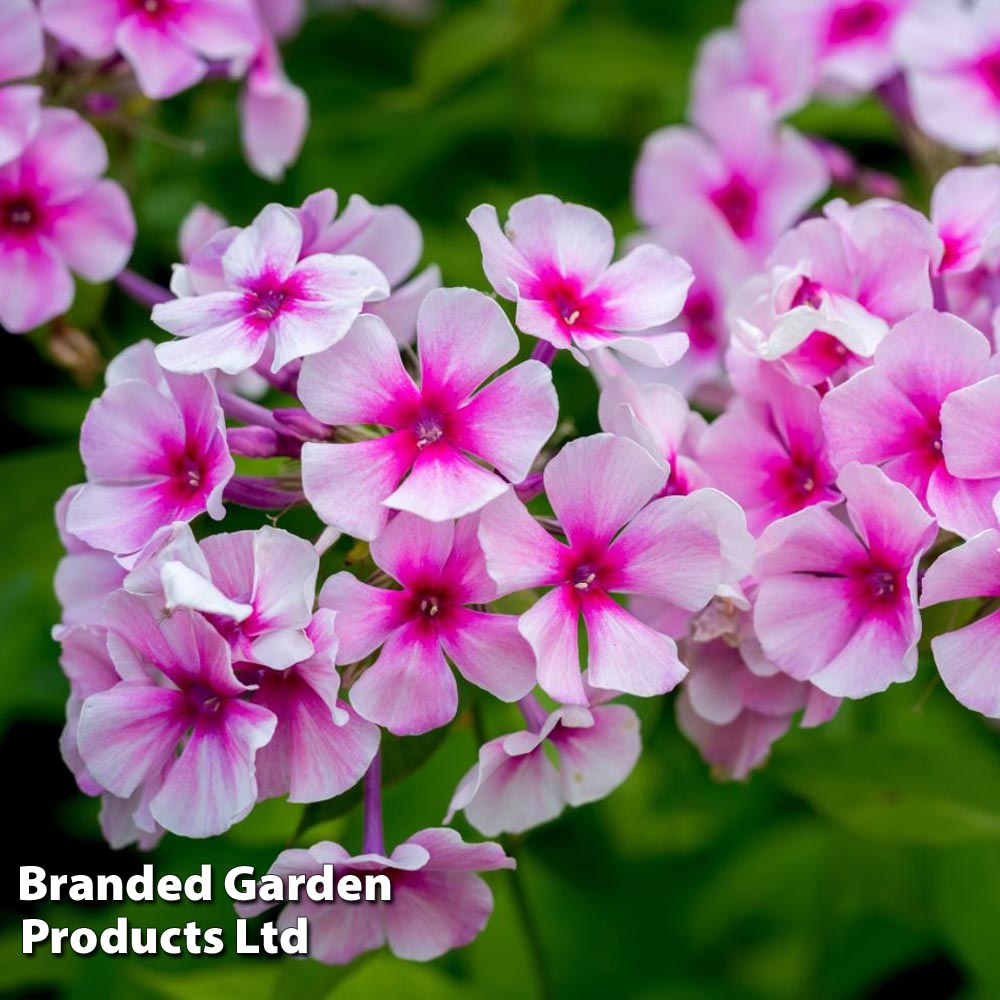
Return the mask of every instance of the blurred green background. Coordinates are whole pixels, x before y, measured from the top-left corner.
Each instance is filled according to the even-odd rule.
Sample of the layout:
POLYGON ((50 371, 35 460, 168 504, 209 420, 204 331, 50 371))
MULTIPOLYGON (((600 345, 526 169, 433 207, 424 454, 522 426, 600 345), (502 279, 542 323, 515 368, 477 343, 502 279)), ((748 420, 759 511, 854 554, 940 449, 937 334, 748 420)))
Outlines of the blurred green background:
MULTIPOLYGON (((540 996, 539 959, 556 997, 622 996, 644 1000, 830 1000, 908 996, 994 999, 1000 995, 1000 740, 988 723, 955 707, 926 662, 914 683, 844 709, 834 723, 817 732, 792 732, 778 747, 771 765, 744 785, 719 783, 676 730, 671 701, 641 704, 645 753, 630 781, 605 802, 569 814, 513 845, 520 860, 519 886, 535 927, 527 928, 507 873, 490 876, 497 907, 487 930, 473 945, 426 966, 401 963, 382 952, 342 971, 293 960, 20 956, 20 918, 37 914, 58 925, 104 927, 122 913, 139 926, 233 925, 228 903, 107 907, 5 903, 0 941, 0 995, 88 1000, 244 1000, 394 997, 487 999, 540 996)), ((199 158, 148 138, 108 137, 139 214, 140 236, 133 267, 166 282, 180 220, 195 201, 204 201, 244 225, 268 199, 294 204, 324 186, 407 207, 424 227, 427 260, 441 264, 447 284, 484 286, 476 243, 463 218, 481 200, 501 207, 537 190, 593 205, 628 233, 630 171, 641 141, 653 128, 682 119, 695 44, 709 29, 731 20, 733 4, 724 0, 483 0, 443 4, 425 23, 394 20, 372 11, 324 11, 285 51, 289 73, 311 96, 313 123, 300 162, 278 188, 251 177, 239 156, 234 85, 208 84, 150 113, 157 129, 205 144, 199 158)), ((59 759, 57 742, 66 690, 48 631, 57 614, 50 583, 59 552, 50 509, 63 488, 82 477, 75 439, 94 386, 81 386, 47 362, 46 334, 0 337, 7 450, 0 462, 4 535, 0 559, 0 632, 4 662, 0 718, 8 792, 5 816, 9 865, 38 864, 59 873, 135 872, 145 859, 182 876, 210 861, 220 873, 237 864, 267 865, 303 824, 303 808, 270 801, 224 837, 198 843, 168 836, 150 858, 107 849, 99 837, 95 803, 78 793, 59 759)), ((406 749, 428 760, 385 794, 389 842, 441 821, 453 787, 475 757, 474 717, 467 705, 445 736, 406 749)), ((799 124, 843 143, 873 167, 905 170, 887 116, 869 104, 808 109, 799 124)), ((153 332, 144 313, 113 290, 83 289, 72 317, 108 355, 153 332)), ((595 429, 596 393, 583 370, 561 360, 555 369, 563 410, 582 433, 595 429)), ((355 808, 305 835, 360 847, 360 819, 355 808)), ((506 708, 488 705, 477 723, 492 737, 516 724, 506 708)))

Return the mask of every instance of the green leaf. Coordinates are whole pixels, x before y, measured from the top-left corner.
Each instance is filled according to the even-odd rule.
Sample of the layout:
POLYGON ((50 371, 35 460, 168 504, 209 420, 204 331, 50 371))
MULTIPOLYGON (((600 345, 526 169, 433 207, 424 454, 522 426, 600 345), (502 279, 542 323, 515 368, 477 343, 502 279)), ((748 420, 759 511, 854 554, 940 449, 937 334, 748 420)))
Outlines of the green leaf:
POLYGON ((370 956, 366 954, 357 958, 348 966, 330 966, 311 960, 287 959, 283 961, 270 995, 275 1000, 322 1000, 334 992, 341 982, 356 971, 370 956))
POLYGON ((138 985, 153 991, 167 1000, 243 1000, 266 993, 277 978, 278 973, 276 965, 265 965, 259 962, 245 962, 238 965, 216 967, 192 973, 175 971, 161 972, 137 966, 130 969, 130 975, 138 985))
MULTIPOLYGON (((416 737, 395 737, 383 732, 381 748, 383 786, 390 786, 399 782, 415 771, 434 754, 444 741, 450 729, 446 726, 416 737)), ((345 815, 357 806, 362 798, 362 784, 360 783, 341 796, 307 806, 298 829, 299 835, 313 826, 345 815)))
POLYGON ((770 768, 771 776, 837 824, 864 836, 916 844, 943 845, 1000 839, 1000 764, 966 746, 960 748, 926 743, 917 745, 870 737, 843 743, 814 742, 796 751, 777 753, 770 768))

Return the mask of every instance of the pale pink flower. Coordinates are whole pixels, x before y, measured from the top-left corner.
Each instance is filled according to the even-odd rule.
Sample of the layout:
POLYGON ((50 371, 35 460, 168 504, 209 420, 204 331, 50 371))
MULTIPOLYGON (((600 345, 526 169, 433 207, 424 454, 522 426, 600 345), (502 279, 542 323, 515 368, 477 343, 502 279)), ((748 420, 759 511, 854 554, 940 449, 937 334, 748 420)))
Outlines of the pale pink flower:
POLYGON ((791 378, 809 386, 839 380, 865 366, 891 325, 933 302, 930 271, 940 253, 940 244, 927 220, 904 205, 875 199, 853 208, 838 200, 826 205, 827 218, 807 220, 783 236, 768 261, 768 273, 751 280, 735 297, 731 307, 735 345, 768 362, 778 362, 791 378))
POLYGON ((107 369, 105 393, 91 404, 81 432, 81 451, 88 479, 69 503, 66 518, 66 530, 91 546, 121 555, 134 552, 147 543, 156 530, 177 520, 187 521, 207 511, 216 520, 224 516, 222 493, 235 468, 226 443, 224 417, 212 384, 205 376, 179 376, 159 368, 150 342, 144 341, 120 354, 107 369))
POLYGON ((721 416, 711 423, 699 439, 696 457, 709 483, 732 497, 744 509, 750 530, 757 535, 769 524, 812 504, 837 502, 840 495, 836 488, 836 470, 830 462, 820 414, 820 395, 810 387, 796 385, 765 366, 760 366, 757 397, 737 395, 721 416))
POLYGON ((128 61, 144 94, 155 99, 167 98, 199 82, 208 71, 208 62, 248 58, 260 44, 261 26, 255 0, 41 0, 41 13, 45 28, 61 41, 89 58, 104 59, 118 52, 128 61))
POLYGON ((320 605, 337 612, 342 627, 337 662, 353 663, 380 649, 377 659, 354 682, 350 691, 351 704, 363 717, 401 735, 418 734, 448 723, 456 713, 459 693, 446 654, 465 679, 508 703, 524 696, 535 684, 534 655, 520 634, 516 616, 478 611, 472 605, 484 605, 498 596, 495 583, 488 577, 476 534, 478 519, 474 516, 451 522, 433 523, 406 513, 397 514, 370 545, 374 563, 403 587, 397 591, 365 585, 348 572, 337 573, 322 586, 320 605))
MULTIPOLYGON (((992 718, 1000 718, 1000 685, 997 674, 998 654, 1000 650, 1000 611, 993 611, 956 630, 933 637, 931 646, 938 669, 947 688, 967 708, 992 718)), ((1000 596, 1000 532, 991 527, 963 544, 940 555, 928 569, 922 580, 921 607, 928 607, 947 601, 987 600, 991 602, 1000 596)))
POLYGON ((240 678, 248 684, 252 679, 256 687, 249 700, 273 712, 277 720, 274 737, 257 752, 256 765, 259 799, 286 794, 290 802, 314 802, 327 800, 345 792, 361 779, 378 750, 380 738, 378 728, 362 719, 339 698, 340 678, 335 666, 338 644, 335 612, 322 609, 315 613, 305 631, 314 651, 311 656, 283 670, 261 669, 252 674, 244 669, 240 678))
POLYGON ((319 563, 318 553, 309 542, 286 531, 270 527, 208 536, 197 543, 188 525, 179 522, 158 532, 136 557, 123 587, 132 593, 143 596, 166 615, 181 607, 201 612, 230 644, 234 661, 282 670, 309 659, 315 652, 309 634, 319 563))
POLYGON ((559 816, 566 805, 577 806, 605 798, 629 776, 642 751, 638 715, 625 705, 565 706, 547 714, 536 703, 540 727, 511 733, 490 741, 480 748, 477 764, 462 778, 453 795, 445 822, 450 822, 456 812, 463 811, 468 822, 486 836, 523 832, 559 816), (559 763, 553 763, 546 751, 546 745, 555 751, 559 763))
POLYGON ((108 165, 107 152, 98 132, 69 109, 42 109, 39 125, 19 157, 0 168, 0 323, 13 333, 24 332, 67 311, 74 298, 72 271, 91 282, 104 282, 118 273, 130 257, 135 234, 135 221, 125 193, 117 183, 101 178, 108 165))
POLYGON ((826 506, 812 506, 772 524, 760 539, 754 574, 760 584, 754 611, 754 627, 766 657, 786 673, 801 681, 809 680, 828 694, 856 699, 883 690, 895 682, 910 680, 915 675, 921 623, 916 604, 917 561, 935 539, 937 527, 907 488, 889 479, 879 468, 852 463, 842 470, 837 484, 845 497, 848 525, 826 506))
POLYGON ((358 538, 373 539, 385 525, 391 509, 404 510, 438 522, 474 512, 527 476, 535 457, 555 428, 558 408, 549 368, 536 361, 524 361, 486 384, 482 383, 517 354, 518 338, 497 302, 471 289, 435 289, 426 296, 419 312, 417 339, 420 362, 419 388, 404 369, 395 339, 380 318, 363 315, 340 343, 303 363, 299 386, 300 399, 313 416, 330 425, 374 425, 390 429, 388 434, 345 443, 309 442, 302 447, 303 483, 307 498, 325 522, 358 538), (497 472, 490 471, 474 458, 490 464, 497 472))
POLYGON ((761 262, 783 232, 796 223, 828 187, 827 167, 811 143, 789 127, 775 126, 762 96, 745 90, 713 103, 700 116, 701 130, 677 125, 657 131, 646 140, 635 170, 632 193, 636 217, 649 227, 668 226, 693 207, 714 212, 727 225, 732 239, 743 245, 753 261, 761 262))
MULTIPOLYGON (((466 844, 457 832, 446 827, 421 830, 395 848, 389 856, 374 852, 352 856, 340 845, 325 840, 307 849, 283 850, 268 872, 282 877, 320 874, 326 865, 333 865, 337 880, 347 875, 386 874, 392 885, 391 901, 374 901, 317 903, 307 899, 286 905, 277 920, 278 928, 293 927, 299 917, 307 918, 310 931, 310 957, 326 964, 345 965, 361 954, 385 946, 399 958, 425 962, 469 943, 482 931, 492 911, 493 901, 489 888, 478 872, 515 867, 515 861, 496 843, 466 844)), ((239 910, 245 916, 254 916, 274 904, 264 903, 240 905, 239 910)))
POLYGON ((664 468, 643 447, 625 438, 603 433, 571 442, 545 467, 545 491, 567 541, 561 543, 536 520, 510 491, 483 510, 479 533, 489 572, 503 594, 539 587, 553 588, 520 618, 520 630, 536 652, 539 686, 562 704, 589 704, 580 671, 579 622, 582 616, 588 636, 588 676, 593 687, 650 697, 671 690, 686 673, 673 639, 646 626, 612 599, 612 594, 644 594, 693 612, 706 605, 723 581, 742 578, 748 567, 732 565, 743 560, 748 538, 741 512, 727 497, 710 490, 653 499, 665 485, 664 468))
MULTIPOLYGON (((367 300, 388 296, 389 288, 383 275, 370 261, 355 255, 314 254, 301 259, 302 227, 294 213, 274 203, 260 213, 250 227, 236 235, 221 254, 223 289, 201 292, 192 287, 189 270, 178 271, 172 287, 182 297, 155 306, 152 315, 155 324, 185 339, 159 345, 156 352, 163 366, 178 372, 201 372, 216 368, 232 375, 252 367, 270 346, 273 350, 272 372, 277 372, 290 361, 319 352, 337 342, 345 334, 367 300)), ((225 237, 221 232, 209 245, 225 237)))
POLYGON ((973 271, 1000 248, 1000 166, 993 164, 955 168, 944 175, 937 184, 932 195, 930 218, 943 244, 943 254, 937 269, 938 274, 966 274, 973 271))
POLYGON ((257 750, 269 741, 277 724, 273 713, 244 699, 249 689, 233 674, 228 645, 209 623, 193 612, 180 608, 169 617, 157 621, 147 601, 119 590, 105 602, 110 654, 121 680, 113 687, 87 696, 81 708, 77 737, 80 754, 90 776, 105 789, 124 800, 139 791, 150 816, 166 829, 184 836, 205 837, 220 834, 249 813, 258 795, 253 761, 257 750))
POLYGON ((610 223, 596 211, 544 194, 521 200, 511 206, 505 230, 501 230, 495 207, 480 204, 467 219, 479 239, 485 274, 498 295, 517 303, 516 322, 519 329, 560 349, 571 349, 581 361, 584 353, 604 346, 618 350, 649 366, 672 365, 685 351, 688 339, 680 334, 665 334, 652 330, 677 317, 693 276, 686 262, 653 244, 641 244, 613 265, 614 237, 610 223))
POLYGON ((896 41, 897 56, 905 71, 913 117, 927 135, 949 146, 967 153, 986 153, 1000 148, 1000 8, 992 2, 966 4, 950 0, 919 4, 901 23, 896 41))
POLYGON ((22 84, 10 86, 10 82, 35 76, 42 68, 44 53, 42 28, 37 9, 31 0, 8 0, 4 13, 4 28, 0 38, 0 167, 21 155, 38 128, 40 121, 42 90, 39 86, 22 84))
POLYGON ((1000 488, 1000 451, 987 445, 1000 397, 992 384, 980 383, 990 372, 990 344, 981 333, 955 316, 930 310, 917 312, 893 328, 875 350, 874 364, 827 393, 820 408, 832 462, 839 468, 852 461, 880 466, 889 477, 907 486, 944 528, 967 537, 996 523, 992 503, 1000 488), (947 437, 943 431, 944 407, 948 404, 951 423, 947 437), (959 390, 965 390, 951 405, 947 401, 959 390))

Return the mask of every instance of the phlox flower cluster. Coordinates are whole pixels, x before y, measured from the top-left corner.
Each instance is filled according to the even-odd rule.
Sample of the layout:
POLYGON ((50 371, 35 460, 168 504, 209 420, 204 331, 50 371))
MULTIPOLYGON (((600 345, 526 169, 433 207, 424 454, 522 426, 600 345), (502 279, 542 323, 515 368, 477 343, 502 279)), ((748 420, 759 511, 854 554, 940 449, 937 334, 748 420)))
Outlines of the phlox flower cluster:
MULTIPOLYGON (((745 0, 734 25, 706 40, 695 70, 690 125, 664 128, 645 142, 634 174, 634 210, 644 229, 619 242, 600 213, 547 194, 472 209, 467 220, 480 245, 486 291, 443 286, 436 267, 414 274, 423 252, 419 226, 404 210, 319 191, 298 208, 271 204, 241 228, 200 205, 184 222, 173 280, 150 313, 161 337, 134 345, 113 361, 81 430, 85 481, 66 492, 55 512, 66 550, 55 581, 63 618, 55 630, 70 688, 62 751, 83 793, 100 798, 101 824, 111 845, 151 847, 166 833, 202 838, 223 833, 267 797, 316 804, 363 785, 364 835, 359 854, 328 841, 283 850, 270 869, 279 875, 386 871, 396 891, 392 904, 290 905, 279 920, 313 919, 314 957, 339 965, 383 944, 400 957, 425 961, 471 941, 488 921, 493 895, 479 873, 516 864, 500 842, 467 842, 450 826, 457 818, 487 838, 522 832, 615 791, 640 759, 643 705, 671 694, 677 725, 719 776, 745 780, 790 728, 826 725, 845 704, 912 680, 928 646, 947 691, 971 711, 1000 719, 1000 380, 996 318, 1000 300, 1000 166, 970 162, 939 177, 926 214, 896 198, 897 185, 781 120, 808 101, 878 93, 901 125, 971 155, 1000 123, 1000 30, 990 6, 886 0, 745 0), (513 731, 488 733, 442 810, 443 822, 387 850, 382 831, 382 745, 465 722, 459 707, 488 697, 510 705, 513 731), (600 387, 599 433, 580 436, 560 420, 559 371, 582 364, 600 387), (929 635, 921 610, 947 602, 954 610, 946 632, 929 635), (234 506, 271 514, 255 528, 225 531, 234 506), (287 531, 284 514, 297 507, 314 522, 312 534, 287 531), (267 459, 268 474, 246 474, 245 459, 267 459)), ((162 3, 181 19, 156 87, 191 84, 227 40, 198 4, 162 3)), ((148 23, 116 14, 91 18, 95 56, 109 45, 128 60, 147 43, 148 23)), ((74 197, 113 200, 96 159, 74 197)), ((44 110, 21 160, 56 126, 44 110)), ((50 30, 74 5, 47 0, 50 30)), ((51 242, 73 267, 73 238, 51 242)))

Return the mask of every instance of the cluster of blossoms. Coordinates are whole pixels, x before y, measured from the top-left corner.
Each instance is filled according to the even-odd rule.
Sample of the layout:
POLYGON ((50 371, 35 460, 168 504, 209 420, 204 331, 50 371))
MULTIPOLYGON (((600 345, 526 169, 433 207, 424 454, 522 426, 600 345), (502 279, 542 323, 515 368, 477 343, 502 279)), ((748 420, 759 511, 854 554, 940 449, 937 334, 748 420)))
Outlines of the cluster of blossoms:
POLYGON ((424 961, 470 941, 487 922, 493 899, 479 872, 515 864, 498 843, 468 844, 448 826, 418 832, 388 854, 382 837, 380 743, 449 726, 464 691, 517 705, 524 728, 487 740, 443 809, 487 836, 521 832, 610 793, 627 778, 641 752, 638 715, 626 700, 675 695, 678 726, 720 774, 743 779, 792 725, 823 725, 841 706, 915 677, 924 606, 954 603, 952 624, 929 642, 946 688, 970 710, 999 718, 1000 578, 1000 375, 994 319, 1000 302, 1000 166, 967 164, 940 177, 927 216, 891 197, 892 183, 778 121, 814 93, 845 95, 878 88, 904 127, 936 137, 927 109, 989 83, 988 7, 944 6, 978 48, 961 72, 913 40, 941 10, 905 0, 748 0, 735 27, 708 40, 696 70, 692 127, 668 128, 647 140, 635 174, 635 213, 645 227, 616 259, 612 227, 598 212, 542 194, 513 204, 504 225, 490 204, 468 215, 494 295, 443 286, 434 267, 412 276, 423 250, 417 224, 399 208, 317 194, 296 209, 270 204, 244 229, 200 208, 185 222, 171 289, 152 308, 152 321, 176 339, 137 344, 116 358, 81 430, 86 480, 62 497, 56 515, 67 551, 55 580, 64 615, 55 632, 71 689, 62 751, 82 791, 101 798, 101 824, 111 844, 153 846, 165 831, 198 838, 221 834, 267 797, 319 803, 364 782, 364 843, 356 856, 331 841, 282 852, 271 869, 280 875, 387 871, 394 903, 290 907, 280 919, 314 918, 315 958, 338 964, 386 943, 396 955, 424 961), (600 387, 600 433, 566 440, 551 370, 556 361, 587 366, 600 387), (206 530, 231 504, 277 513, 308 506, 322 522, 309 540, 272 525, 229 533, 206 530), (878 197, 812 208, 834 183, 878 197), (270 459, 271 476, 237 473, 241 458, 270 459), (530 359, 520 360, 518 332, 534 340, 530 359))

